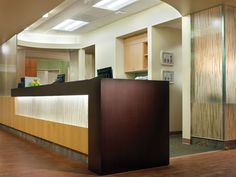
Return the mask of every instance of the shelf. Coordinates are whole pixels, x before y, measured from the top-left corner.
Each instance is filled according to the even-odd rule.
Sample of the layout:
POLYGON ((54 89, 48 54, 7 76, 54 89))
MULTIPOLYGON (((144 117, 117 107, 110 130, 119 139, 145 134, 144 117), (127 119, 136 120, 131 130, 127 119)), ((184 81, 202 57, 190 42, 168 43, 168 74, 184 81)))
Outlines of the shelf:
POLYGON ((148 70, 146 69, 142 70, 138 70, 134 71, 126 71, 125 73, 129 74, 142 73, 148 72, 148 70))

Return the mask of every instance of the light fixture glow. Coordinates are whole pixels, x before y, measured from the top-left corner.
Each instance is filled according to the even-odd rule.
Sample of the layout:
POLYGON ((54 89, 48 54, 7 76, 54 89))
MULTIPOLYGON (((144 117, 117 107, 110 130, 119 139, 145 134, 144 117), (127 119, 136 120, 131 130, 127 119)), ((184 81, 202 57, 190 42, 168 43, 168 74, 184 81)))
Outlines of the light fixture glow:
POLYGON ((92 6, 94 7, 104 9, 115 11, 116 11, 135 2, 138 0, 103 0, 99 2, 92 6))
POLYGON ((49 14, 47 13, 42 16, 44 18, 48 18, 49 14))
POLYGON ((73 31, 87 24, 88 24, 88 22, 80 21, 71 19, 67 19, 65 20, 54 27, 51 29, 55 30, 68 31, 73 31))
POLYGON ((18 115, 41 120, 45 120, 59 123, 77 126, 81 127, 88 128, 88 95, 71 95, 73 96, 67 95, 69 96, 41 96, 17 97, 15 98, 16 108, 15 112, 17 116, 18 115))
POLYGON ((1 47, 2 54, 7 55, 9 53, 9 49, 10 50, 8 45, 4 43, 1 47))

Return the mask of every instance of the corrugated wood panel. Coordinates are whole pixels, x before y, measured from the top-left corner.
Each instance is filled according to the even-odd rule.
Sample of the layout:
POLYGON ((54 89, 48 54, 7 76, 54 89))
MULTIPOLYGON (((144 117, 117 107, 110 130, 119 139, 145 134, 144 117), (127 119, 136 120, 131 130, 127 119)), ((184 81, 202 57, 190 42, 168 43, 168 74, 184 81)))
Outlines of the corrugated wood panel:
POLYGON ((192 123, 191 121, 192 129, 192 135, 195 136, 205 138, 222 139, 223 135, 222 133, 223 133, 221 121, 222 119, 222 113, 223 105, 221 104, 197 103, 193 103, 192 106, 192 123))
POLYGON ((227 104, 226 107, 225 112, 226 110, 225 117, 226 117, 225 122, 225 139, 226 141, 231 140, 235 140, 236 138, 236 105, 234 104, 227 104))
POLYGON ((223 126, 222 87, 223 83, 222 70, 222 13, 222 7, 220 6, 214 8, 199 12, 192 15, 192 81, 192 116, 192 135, 195 136, 214 139, 223 139, 223 126))
POLYGON ((226 103, 226 107, 225 112, 226 110, 225 119, 225 140, 235 140, 236 138, 236 21, 235 23, 236 15, 236 8, 228 6, 225 6, 225 34, 226 54, 226 103))

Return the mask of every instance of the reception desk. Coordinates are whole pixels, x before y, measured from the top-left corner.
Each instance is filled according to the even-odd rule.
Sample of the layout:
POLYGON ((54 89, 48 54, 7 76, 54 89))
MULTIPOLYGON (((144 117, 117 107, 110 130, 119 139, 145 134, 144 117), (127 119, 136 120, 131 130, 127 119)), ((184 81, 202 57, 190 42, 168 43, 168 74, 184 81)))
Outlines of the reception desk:
MULTIPOLYGON (((12 89, 11 93, 15 100, 15 115, 23 117, 27 117, 32 120, 52 122, 56 124, 68 126, 66 129, 75 128, 79 128, 79 131, 74 131, 78 134, 73 134, 73 139, 72 144, 75 143, 76 147, 67 146, 61 142, 50 140, 50 141, 81 152, 88 155, 88 169, 99 174, 107 174, 138 169, 160 166, 169 164, 169 83, 165 81, 154 81, 111 79, 105 79, 95 78, 90 80, 79 81, 35 87, 12 89), (75 115, 79 114, 77 121, 75 115), (76 145, 75 141, 80 141, 76 145), (82 149, 78 146, 84 146, 82 149)), ((53 132, 53 126, 49 127, 53 132)), ((61 136, 65 135, 61 132, 61 136)), ((70 141, 66 138, 65 141, 70 141)))

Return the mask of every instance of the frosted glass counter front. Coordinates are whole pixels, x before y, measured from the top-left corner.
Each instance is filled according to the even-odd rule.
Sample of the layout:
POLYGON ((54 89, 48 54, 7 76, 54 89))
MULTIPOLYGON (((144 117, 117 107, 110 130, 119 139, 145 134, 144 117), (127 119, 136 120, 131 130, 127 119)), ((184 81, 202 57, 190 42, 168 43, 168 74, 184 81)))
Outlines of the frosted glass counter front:
POLYGON ((16 97, 15 100, 15 110, 16 115, 45 120, 64 124, 73 125, 81 127, 88 128, 88 95, 74 95, 72 96, 45 96, 23 97, 16 97))

